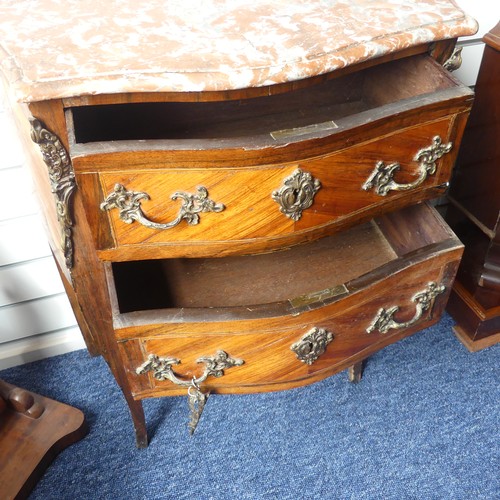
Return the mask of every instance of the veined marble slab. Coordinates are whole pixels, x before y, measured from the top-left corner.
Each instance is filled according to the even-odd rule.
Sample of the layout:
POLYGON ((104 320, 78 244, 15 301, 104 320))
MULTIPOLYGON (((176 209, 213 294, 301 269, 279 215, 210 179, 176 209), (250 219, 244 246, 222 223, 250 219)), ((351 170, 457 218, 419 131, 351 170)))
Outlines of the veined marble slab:
POLYGON ((310 77, 423 43, 473 34, 477 29, 477 23, 465 14, 450 0, 150 0, 146 2, 126 0, 3 0, 0 4, 0 67, 19 99, 26 102, 81 95, 126 92, 194 91, 225 90, 276 84, 310 77))

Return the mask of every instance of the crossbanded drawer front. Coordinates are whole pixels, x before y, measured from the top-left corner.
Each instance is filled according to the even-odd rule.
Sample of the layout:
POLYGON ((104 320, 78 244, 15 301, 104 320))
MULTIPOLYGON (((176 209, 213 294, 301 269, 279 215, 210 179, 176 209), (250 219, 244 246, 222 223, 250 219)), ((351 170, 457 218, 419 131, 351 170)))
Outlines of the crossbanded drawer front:
MULTIPOLYGON (((166 253, 185 251, 187 244, 196 243, 189 251, 193 255, 209 255, 218 251, 217 245, 224 241, 225 253, 271 250, 287 243, 293 244, 330 234, 355 222, 381 212, 436 195, 435 189, 448 181, 455 156, 452 139, 453 120, 451 118, 413 128, 319 158, 290 164, 240 169, 187 169, 121 170, 99 174, 100 198, 84 195, 87 211, 95 214, 89 220, 97 220, 96 232, 102 251, 101 258, 123 260, 131 247, 135 255, 149 256, 150 248, 140 248, 142 244, 164 246, 166 253), (391 170, 377 173, 377 168, 391 170)), ((81 186, 84 191, 88 184, 82 179, 81 186)))
MULTIPOLYGON (((212 332, 202 334, 194 333, 175 334, 175 327, 165 328, 173 331, 167 335, 161 335, 162 327, 156 328, 154 336, 148 336, 146 326, 142 337, 119 342, 120 348, 134 393, 139 397, 163 394, 172 395, 185 394, 186 387, 166 379, 160 380, 154 369, 138 371, 152 356, 161 364, 162 360, 174 358, 179 361, 169 367, 177 378, 189 385, 190 380, 201 377, 206 367, 205 360, 221 352, 240 363, 226 368, 220 376, 210 376, 203 380, 203 389, 221 393, 270 391, 309 384, 338 372, 395 341, 433 324, 439 319, 450 291, 460 252, 451 249, 448 257, 442 255, 432 260, 409 267, 387 278, 383 284, 376 283, 333 304, 300 315, 277 318, 267 323, 281 326, 265 332, 265 321, 257 322, 254 332, 244 333, 248 323, 232 322, 226 325, 226 331, 219 333, 215 324, 212 332)), ((189 329, 188 323, 183 329, 189 329)))

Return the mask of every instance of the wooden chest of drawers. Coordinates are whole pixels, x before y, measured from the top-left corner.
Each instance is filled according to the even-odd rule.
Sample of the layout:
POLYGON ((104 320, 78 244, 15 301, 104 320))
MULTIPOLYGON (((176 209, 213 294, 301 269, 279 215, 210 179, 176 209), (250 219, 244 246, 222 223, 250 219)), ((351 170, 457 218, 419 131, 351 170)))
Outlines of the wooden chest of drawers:
MULTIPOLYGON (((318 48, 262 77, 262 68, 237 61, 223 73, 203 73, 202 84, 180 82, 186 75, 180 62, 173 78, 157 88, 147 70, 140 70, 141 81, 126 84, 115 75, 104 86, 102 73, 96 72, 83 89, 76 75, 60 87, 31 82, 28 107, 17 106, 17 118, 33 160, 33 175, 41 195, 56 260, 90 352, 104 355, 129 404, 139 447, 148 444, 141 400, 148 397, 190 394, 193 429, 208 393, 236 393, 280 390, 308 384, 350 367, 352 379, 359 379, 361 362, 374 352, 437 321, 445 306, 462 252, 462 245, 426 200, 441 195, 447 187, 473 97, 442 65, 451 55, 456 37, 474 31, 474 23, 453 6, 431 25, 411 24, 403 15, 409 4, 403 0, 383 17, 386 30, 397 13, 410 38, 400 37, 399 30, 370 35, 361 45, 341 43, 327 54, 318 48), (247 71, 254 76, 243 86, 230 79, 247 71), (381 49, 375 54, 368 50, 377 39, 381 49), (414 41, 410 35, 416 30, 427 35, 414 41)), ((292 2, 288 9, 305 9, 307 15, 317 15, 316 7, 299 7, 292 2)), ((4 62, 9 91, 17 89, 4 62)), ((317 45, 333 42, 317 31, 317 45)), ((336 19, 327 9, 325 22, 336 19)))

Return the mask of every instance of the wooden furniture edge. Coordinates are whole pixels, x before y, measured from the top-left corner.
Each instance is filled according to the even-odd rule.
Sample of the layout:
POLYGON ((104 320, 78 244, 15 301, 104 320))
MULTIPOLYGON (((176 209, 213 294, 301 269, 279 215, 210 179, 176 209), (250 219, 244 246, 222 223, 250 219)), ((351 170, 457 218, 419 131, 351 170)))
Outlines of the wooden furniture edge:
POLYGON ((495 345, 500 342, 500 332, 481 339, 475 340, 471 339, 467 332, 461 327, 456 324, 453 328, 455 335, 460 342, 466 347, 469 352, 473 353, 478 352, 487 348, 495 345))
MULTIPOLYGON (((491 334, 485 337, 477 338, 477 332, 482 325, 487 325, 492 322, 497 318, 496 308, 487 310, 483 308, 460 282, 455 281, 447 307, 448 312, 457 323, 453 328, 456 335, 462 344, 471 352, 476 352, 499 343, 500 343, 500 332, 491 334), (469 320, 473 322, 471 332, 470 332, 463 326, 458 325, 460 316, 469 318, 469 320)), ((467 324, 466 320, 463 325, 467 324)))
POLYGON ((2 498, 24 499, 28 496, 53 460, 66 448, 85 437, 88 432, 88 426, 84 415, 82 411, 66 404, 15 386, 0 380, 0 400, 4 402, 0 426, 0 454, 6 461, 0 460, 0 485, 2 485, 2 498), (29 445, 30 460, 23 460, 23 455, 27 450, 29 445), (11 481, 12 474, 15 479, 11 481))

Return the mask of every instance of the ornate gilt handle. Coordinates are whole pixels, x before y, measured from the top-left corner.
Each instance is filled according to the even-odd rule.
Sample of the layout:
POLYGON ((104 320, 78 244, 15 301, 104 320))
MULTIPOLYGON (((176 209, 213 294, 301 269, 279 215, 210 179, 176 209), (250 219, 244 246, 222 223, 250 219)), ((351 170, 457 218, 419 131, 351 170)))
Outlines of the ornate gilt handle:
POLYGON ((434 282, 430 282, 425 290, 417 293, 412 297, 412 301, 416 304, 416 311, 414 316, 411 320, 404 322, 399 322, 394 320, 394 316, 399 309, 398 305, 387 308, 380 308, 375 318, 366 330, 367 333, 371 333, 376 330, 383 334, 387 333, 391 329, 400 329, 412 326, 419 321, 423 313, 431 309, 434 303, 435 298, 446 290, 445 285, 438 285, 434 282))
POLYGON ((136 369, 136 373, 140 375, 152 371, 153 377, 159 380, 168 380, 173 383, 180 386, 188 387, 188 403, 190 411, 190 419, 188 425, 190 434, 193 434, 197 426, 207 400, 209 393, 203 393, 199 386, 210 376, 217 377, 223 377, 225 369, 244 364, 244 360, 232 358, 224 351, 220 350, 214 356, 202 357, 197 360, 197 363, 205 363, 205 368, 203 373, 200 377, 189 380, 182 379, 174 373, 172 366, 180 364, 180 360, 172 357, 167 357, 161 358, 153 354, 149 355, 147 361, 145 362, 136 369))
POLYGON ((197 360, 197 363, 205 363, 205 369, 201 376, 188 380, 182 379, 174 373, 172 366, 177 365, 181 363, 179 359, 171 357, 159 357, 154 354, 150 354, 145 362, 136 369, 136 373, 140 375, 151 371, 155 379, 160 380, 168 380, 177 385, 190 387, 191 386, 198 386, 206 380, 210 376, 217 377, 223 377, 225 369, 235 366, 241 366, 244 362, 244 360, 232 358, 224 351, 218 350, 214 356, 202 357, 197 360))
POLYGON ((141 200, 150 200, 148 193, 129 191, 121 184, 115 184, 113 192, 109 194, 99 208, 104 211, 115 208, 119 209, 119 218, 127 224, 131 224, 134 220, 149 228, 162 230, 172 228, 179 224, 182 220, 186 220, 188 224, 193 225, 198 224, 200 218, 198 214, 201 212, 220 212, 226 209, 224 205, 213 201, 209 198, 207 189, 202 185, 197 188, 198 194, 194 195, 189 193, 181 192, 175 192, 171 197, 172 200, 182 199, 183 200, 177 216, 173 221, 164 224, 151 221, 146 218, 141 208, 141 200))
POLYGON ((452 143, 442 144, 442 139, 438 136, 434 136, 432 145, 418 151, 413 160, 419 162, 418 175, 414 182, 405 184, 400 184, 394 181, 394 174, 402 168, 398 162, 387 164, 383 161, 378 161, 373 171, 362 187, 363 190, 367 191, 373 188, 378 195, 385 197, 390 190, 399 191, 411 190, 421 185, 426 179, 428 175, 434 175, 436 171, 436 161, 452 150, 452 143))

